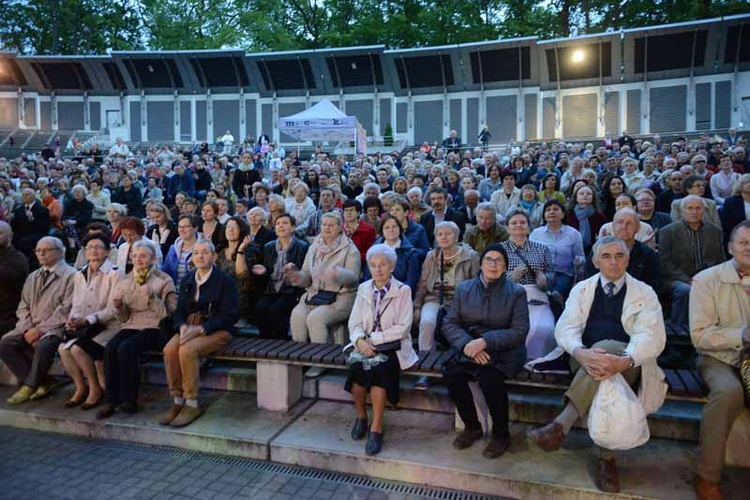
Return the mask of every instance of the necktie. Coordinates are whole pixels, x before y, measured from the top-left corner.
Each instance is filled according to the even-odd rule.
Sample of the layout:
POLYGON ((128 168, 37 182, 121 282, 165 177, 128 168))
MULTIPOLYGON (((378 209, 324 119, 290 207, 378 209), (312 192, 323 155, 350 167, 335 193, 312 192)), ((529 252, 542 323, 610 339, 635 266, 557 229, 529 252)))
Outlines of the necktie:
POLYGON ((616 283, 610 282, 605 285, 605 290, 606 296, 610 298, 614 296, 615 284, 616 283))
POLYGON ((43 288, 46 284, 48 280, 51 273, 49 270, 45 269, 42 272, 42 286, 43 288))

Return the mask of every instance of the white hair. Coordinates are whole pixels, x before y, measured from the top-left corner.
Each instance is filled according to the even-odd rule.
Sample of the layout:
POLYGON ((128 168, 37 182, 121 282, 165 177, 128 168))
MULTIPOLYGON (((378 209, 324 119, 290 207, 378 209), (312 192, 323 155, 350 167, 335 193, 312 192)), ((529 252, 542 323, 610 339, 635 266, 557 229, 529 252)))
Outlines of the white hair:
POLYGON ((366 254, 366 260, 368 264, 376 257, 379 256, 385 257, 390 263, 395 268, 397 261, 397 255, 394 249, 389 246, 385 244, 376 244, 369 248, 366 254))

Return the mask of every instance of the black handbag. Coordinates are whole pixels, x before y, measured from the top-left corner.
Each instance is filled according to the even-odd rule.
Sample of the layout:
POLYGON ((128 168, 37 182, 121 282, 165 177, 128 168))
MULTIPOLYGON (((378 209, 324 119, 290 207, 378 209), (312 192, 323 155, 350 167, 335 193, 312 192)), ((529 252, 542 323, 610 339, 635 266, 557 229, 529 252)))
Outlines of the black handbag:
POLYGON ((445 291, 444 287, 445 279, 445 275, 444 256, 442 250, 440 252, 440 275, 439 298, 440 307, 438 311, 434 336, 437 343, 441 346, 447 348, 451 347, 450 342, 445 337, 442 331, 442 325, 447 314, 447 310, 444 303, 445 299, 445 291))
POLYGON ((401 349, 401 339, 396 341, 388 342, 380 344, 374 346, 376 353, 389 353, 397 351, 401 349))
POLYGON ((329 305, 333 304, 336 300, 337 296, 337 292, 335 291, 320 290, 314 296, 306 298, 305 302, 307 305, 318 306, 325 305, 329 305))

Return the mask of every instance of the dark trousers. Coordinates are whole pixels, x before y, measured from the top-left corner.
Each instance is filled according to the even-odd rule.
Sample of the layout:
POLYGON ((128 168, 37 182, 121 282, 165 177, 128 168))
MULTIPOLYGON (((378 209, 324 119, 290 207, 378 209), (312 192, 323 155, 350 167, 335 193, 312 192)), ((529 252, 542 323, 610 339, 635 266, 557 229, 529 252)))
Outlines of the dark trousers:
POLYGON ((105 390, 105 402, 116 406, 122 403, 135 404, 138 396, 138 387, 140 379, 139 364, 139 355, 148 350, 158 350, 159 329, 133 330, 125 329, 116 334, 107 344, 104 356, 105 390))
MULTIPOLYGON (((509 437, 509 404, 508 395, 505 384, 505 376, 495 368, 482 366, 479 372, 478 382, 487 404, 493 423, 492 436, 496 438, 509 437)), ((444 375, 448 387, 449 393, 455 404, 461 418, 465 424, 466 429, 481 429, 471 391, 468 383, 476 379, 469 374, 461 373, 454 373, 444 375)))
POLYGON ((27 343, 22 335, 6 335, 0 341, 0 358, 10 369, 21 383, 35 389, 39 387, 46 377, 53 363, 61 338, 57 336, 50 336, 40 339, 33 347, 27 343))
POLYGON ((294 294, 265 294, 256 301, 255 314, 255 321, 262 338, 270 338, 282 340, 288 339, 289 321, 292 311, 298 302, 298 296, 294 294))

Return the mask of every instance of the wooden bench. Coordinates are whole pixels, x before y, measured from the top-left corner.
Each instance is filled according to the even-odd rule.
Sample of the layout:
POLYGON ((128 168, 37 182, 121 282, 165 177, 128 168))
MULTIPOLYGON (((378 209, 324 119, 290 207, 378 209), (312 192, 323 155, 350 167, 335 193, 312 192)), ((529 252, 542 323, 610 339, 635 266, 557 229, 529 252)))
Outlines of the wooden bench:
MULTIPOLYGON (((258 405, 262 408, 274 411, 286 411, 301 398, 303 378, 302 368, 306 366, 336 369, 346 369, 348 353, 343 352, 343 344, 326 344, 304 343, 286 340, 274 340, 255 338, 235 338, 227 347, 213 355, 212 359, 256 362, 257 376, 258 405)), ((706 388, 695 371, 683 369, 675 370, 668 368, 665 372, 670 396, 684 399, 705 400, 706 388)), ((418 352, 418 361, 405 373, 409 375, 435 377, 442 377, 443 367, 453 354, 448 351, 431 350, 418 352)), ((515 378, 506 382, 510 385, 532 387, 566 389, 572 380, 572 375, 530 373, 524 370, 515 378)))

